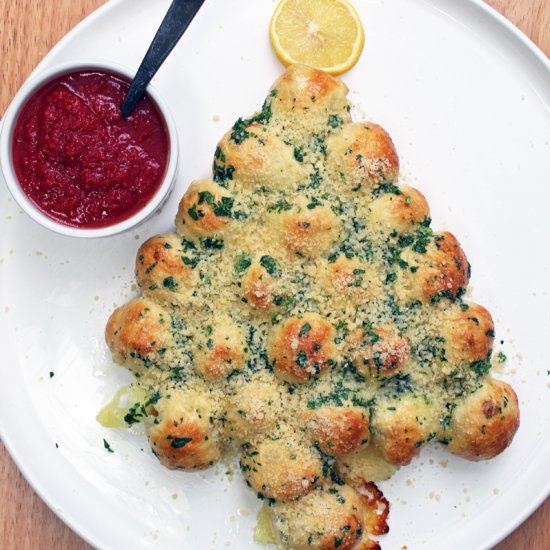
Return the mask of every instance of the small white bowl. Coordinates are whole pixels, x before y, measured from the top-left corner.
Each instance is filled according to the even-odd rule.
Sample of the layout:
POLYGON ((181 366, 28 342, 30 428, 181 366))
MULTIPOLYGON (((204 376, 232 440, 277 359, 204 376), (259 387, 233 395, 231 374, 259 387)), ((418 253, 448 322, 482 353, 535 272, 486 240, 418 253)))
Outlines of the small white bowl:
POLYGON ((33 94, 48 82, 67 73, 86 70, 99 70, 120 76, 131 81, 134 76, 130 70, 107 61, 84 61, 77 63, 68 63, 57 65, 30 77, 15 96, 2 118, 0 132, 0 168, 11 194, 22 209, 35 221, 44 227, 61 234, 74 237, 89 238, 105 237, 120 233, 136 226, 151 216, 165 201, 173 187, 177 171, 178 157, 178 142, 176 126, 172 116, 166 104, 152 85, 147 86, 147 94, 157 107, 164 121, 168 139, 168 159, 162 182, 154 195, 144 207, 127 219, 109 226, 98 228, 80 228, 66 225, 48 216, 35 206, 22 189, 13 166, 12 149, 13 131, 21 110, 33 94))

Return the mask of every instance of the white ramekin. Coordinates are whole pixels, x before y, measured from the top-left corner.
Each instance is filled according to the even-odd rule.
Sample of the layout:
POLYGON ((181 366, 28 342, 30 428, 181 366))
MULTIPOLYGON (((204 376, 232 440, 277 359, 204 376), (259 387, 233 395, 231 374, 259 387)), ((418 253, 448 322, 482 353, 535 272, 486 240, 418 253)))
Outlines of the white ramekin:
POLYGON ((169 195, 173 187, 177 171, 178 157, 178 142, 176 126, 172 116, 166 104, 152 85, 148 86, 147 93, 156 105, 164 120, 168 139, 168 158, 163 180, 155 194, 143 208, 127 219, 109 226, 98 228, 79 228, 66 225, 51 218, 38 209, 23 191, 14 170, 12 152, 13 131, 21 109, 35 92, 48 82, 66 73, 85 70, 99 70, 114 74, 131 81, 134 76, 130 70, 108 61, 83 61, 78 63, 68 63, 57 65, 30 77, 24 84, 14 98, 2 118, 0 132, 0 168, 11 194, 22 209, 35 221, 44 227, 61 234, 73 237, 92 238, 111 236, 122 232, 134 227, 148 218, 159 208, 169 195))

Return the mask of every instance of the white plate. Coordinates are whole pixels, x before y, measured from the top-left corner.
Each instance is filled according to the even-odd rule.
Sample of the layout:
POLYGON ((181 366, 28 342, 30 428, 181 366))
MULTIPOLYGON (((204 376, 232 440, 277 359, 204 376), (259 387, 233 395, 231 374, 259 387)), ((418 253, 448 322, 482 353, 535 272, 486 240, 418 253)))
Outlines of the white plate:
MULTIPOLYGON (((421 187, 431 204, 435 228, 449 227, 460 238, 473 266, 473 297, 491 310, 510 362, 504 376, 515 385, 521 403, 522 425, 510 449, 491 462, 472 463, 456 459, 433 447, 381 487, 391 502, 390 534, 382 539, 385 549, 487 548, 519 524, 550 491, 550 377, 547 372, 550 329, 550 215, 550 66, 542 54, 505 20, 476 0, 355 0, 366 31, 366 48, 357 66, 342 78, 349 85, 356 118, 367 117, 383 124, 392 135, 402 159, 404 179, 421 187)), ((156 86, 172 108, 181 137, 180 178, 162 213, 133 232, 105 240, 84 242, 49 233, 20 212, 3 185, 0 191, 1 356, 0 431, 4 442, 31 484, 59 516, 96 547, 118 549, 161 549, 256 548, 251 538, 258 502, 244 487, 239 472, 228 478, 223 465, 201 475, 167 471, 158 465, 142 433, 102 429, 94 420, 96 412, 130 375, 112 364, 103 342, 103 327, 111 310, 134 294, 132 267, 137 246, 147 236, 170 229, 179 198, 191 179, 207 175, 217 140, 238 116, 255 111, 281 68, 269 45, 267 28, 275 3, 270 0, 208 0, 156 79, 156 86), (103 437, 112 445, 114 455, 103 449, 103 437)), ((116 0, 106 5, 73 31, 49 54, 37 71, 57 63, 97 56, 136 68, 170 1, 116 0)))

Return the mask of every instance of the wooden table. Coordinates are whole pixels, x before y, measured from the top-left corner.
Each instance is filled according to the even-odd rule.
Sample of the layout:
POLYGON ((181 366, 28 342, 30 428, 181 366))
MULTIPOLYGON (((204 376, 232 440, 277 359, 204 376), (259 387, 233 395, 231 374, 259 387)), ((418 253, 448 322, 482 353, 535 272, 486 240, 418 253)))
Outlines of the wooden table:
MULTIPOLYGON (((2 114, 17 90, 35 65, 66 32, 93 10, 103 4, 106 0, 0 0, 0 37, 1 57, 4 68, 1 74, 0 95, 0 110, 2 114)), ((91 548, 68 528, 47 508, 21 475, 1 443, 0 444, 0 548, 4 550, 15 550, 68 549, 81 550, 91 548)), ((526 33, 550 57, 550 2, 546 0, 486 0, 526 33)), ((550 498, 530 518, 494 550, 546 550, 550 548, 550 498)))

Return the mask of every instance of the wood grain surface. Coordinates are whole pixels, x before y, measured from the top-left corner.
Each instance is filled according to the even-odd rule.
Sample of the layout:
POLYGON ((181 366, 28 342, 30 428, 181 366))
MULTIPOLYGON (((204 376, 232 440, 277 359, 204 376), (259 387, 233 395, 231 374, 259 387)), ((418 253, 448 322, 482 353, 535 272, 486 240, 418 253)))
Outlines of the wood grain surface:
MULTIPOLYGON (((11 99, 30 72, 55 43, 71 28, 96 8, 103 4, 106 0, 0 0, 0 43, 3 68, 0 85, 0 115, 4 112, 11 99)), ((59 520, 44 504, 24 479, 0 442, 0 550, 40 550, 45 549, 82 550, 91 548, 59 520)), ((487 0, 490 4, 527 34, 546 54, 550 56, 550 0, 487 0)), ((550 498, 530 518, 494 550, 550 550, 550 498)))

